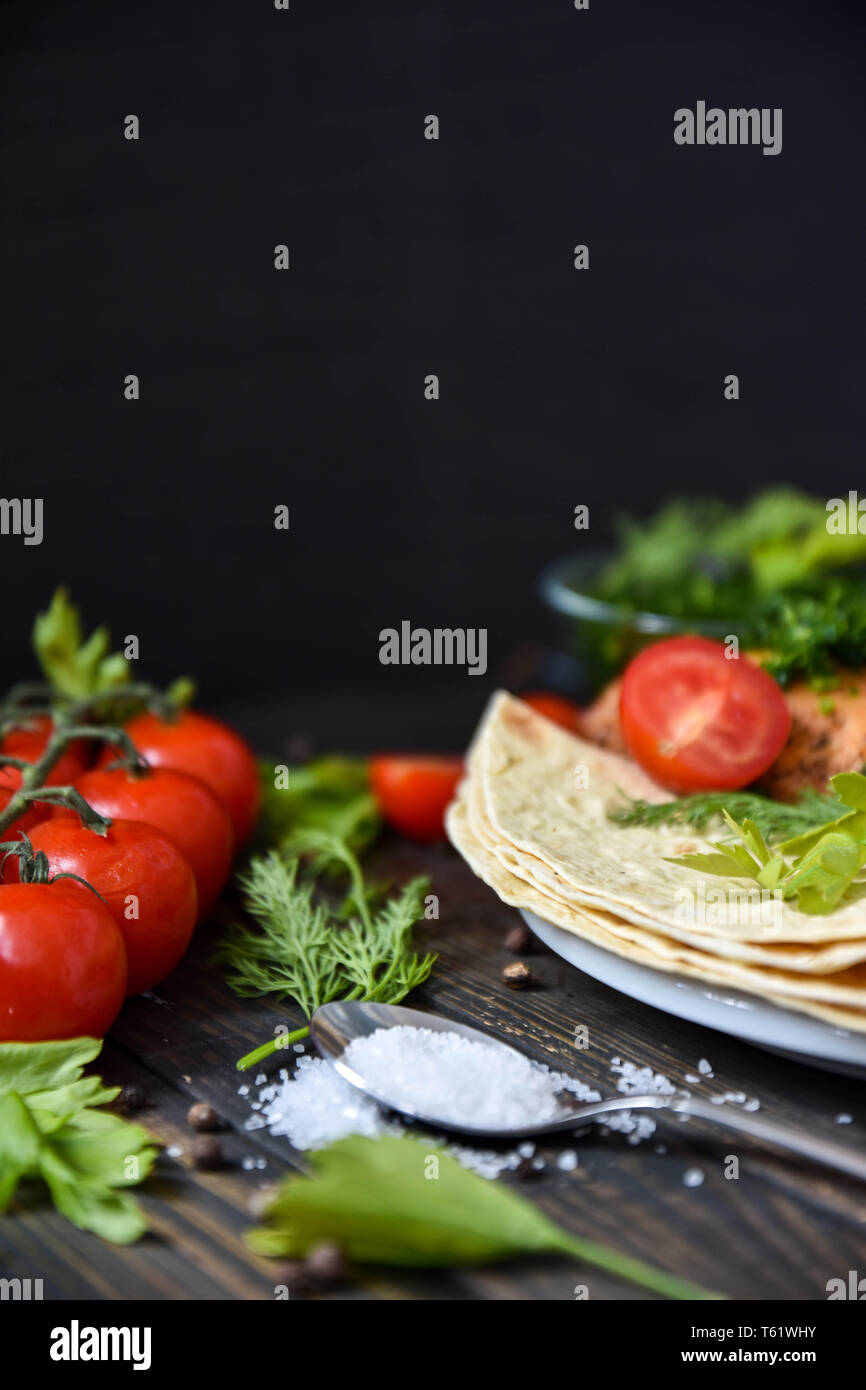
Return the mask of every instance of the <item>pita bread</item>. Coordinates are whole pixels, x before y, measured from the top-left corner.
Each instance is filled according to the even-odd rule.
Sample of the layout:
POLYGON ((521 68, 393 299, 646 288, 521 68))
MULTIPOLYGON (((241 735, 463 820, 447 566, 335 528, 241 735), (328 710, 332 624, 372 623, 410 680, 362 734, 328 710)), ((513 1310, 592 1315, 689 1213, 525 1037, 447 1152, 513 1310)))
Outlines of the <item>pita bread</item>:
POLYGON ((493 697, 469 751, 466 776, 446 817, 449 837, 470 865, 502 898, 623 957, 666 971, 753 993, 780 1006, 812 1014, 838 1026, 866 1032, 866 885, 856 885, 852 899, 826 917, 808 916, 788 902, 748 900, 749 881, 706 876, 725 909, 720 913, 694 911, 705 877, 667 859, 689 852, 708 852, 710 842, 676 827, 621 827, 608 818, 625 795, 655 802, 670 798, 635 765, 562 730, 513 697, 502 693, 493 697), (732 912, 727 899, 740 895, 732 912))

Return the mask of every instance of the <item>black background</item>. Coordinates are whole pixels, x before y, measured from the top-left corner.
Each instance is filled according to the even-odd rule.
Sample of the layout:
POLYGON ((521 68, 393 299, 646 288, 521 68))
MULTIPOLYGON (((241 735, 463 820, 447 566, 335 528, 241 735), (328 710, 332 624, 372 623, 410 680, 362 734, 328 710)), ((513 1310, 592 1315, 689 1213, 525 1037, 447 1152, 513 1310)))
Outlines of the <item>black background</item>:
POLYGON ((250 694, 381 690, 398 710, 440 681, 443 698, 482 684, 453 669, 381 667, 378 630, 398 623, 489 628, 491 665, 544 628, 535 583, 540 567, 562 552, 603 539, 617 510, 646 511, 677 490, 744 495, 768 481, 793 481, 830 497, 862 482, 864 346, 864 8, 861 4, 702 0, 597 0, 582 14, 568 0, 292 1, 288 14, 261 0, 224 4, 23 3, 7 4, 3 88, 8 229, 3 495, 45 498, 45 542, 38 548, 0 537, 7 683, 26 671, 29 622, 59 581, 68 582, 90 621, 142 637, 142 672, 160 679, 193 670, 205 705, 224 708, 250 694), (755 148, 679 148, 673 142, 673 110, 697 103, 784 108, 783 152, 774 159, 755 148), (573 532, 573 507, 591 506, 590 536, 573 532), (725 373, 740 375, 741 401, 723 400, 725 373), (572 247, 590 245, 590 272, 573 270, 572 247), (272 529, 276 503, 291 507, 290 532, 272 529), (274 271, 273 247, 289 244, 292 269, 274 271), (140 375, 141 401, 123 400, 123 378, 140 375), (442 120, 438 144, 422 138, 428 112, 442 120), (439 373, 441 400, 424 400, 424 376, 439 373), (140 141, 122 138, 127 113, 141 117, 140 141))

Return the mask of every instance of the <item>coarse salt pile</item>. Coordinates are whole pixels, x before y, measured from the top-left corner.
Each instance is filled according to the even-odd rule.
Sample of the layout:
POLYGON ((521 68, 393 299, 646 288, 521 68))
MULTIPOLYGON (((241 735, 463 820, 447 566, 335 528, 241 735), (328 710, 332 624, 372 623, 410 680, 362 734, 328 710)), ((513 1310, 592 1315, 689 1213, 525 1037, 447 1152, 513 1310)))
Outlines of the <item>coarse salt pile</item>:
POLYGON ((656 1094, 675 1094, 676 1088, 670 1080, 661 1073, 654 1072, 650 1066, 639 1066, 630 1062, 623 1062, 617 1057, 611 1060, 611 1071, 620 1077, 616 1088, 625 1095, 656 1094))
POLYGON ((349 1135, 377 1136, 388 1131, 378 1106, 344 1080, 327 1062, 302 1055, 298 1060, 294 1078, 290 1079, 286 1070, 281 1070, 278 1083, 271 1083, 259 1091, 259 1113, 246 1123, 248 1129, 266 1126, 273 1135, 287 1137, 294 1147, 301 1150, 318 1149, 349 1135))
MULTIPOLYGON (((692 1097, 691 1089, 675 1086, 668 1077, 648 1066, 642 1066, 613 1057, 610 1061, 611 1072, 618 1076, 617 1089, 624 1095, 655 1094, 677 1095, 684 1098, 692 1097)), ((629 1143, 635 1145, 652 1136, 656 1129, 656 1121, 648 1115, 624 1111, 603 1117, 599 1122, 603 1128, 603 1132, 615 1130, 627 1135, 629 1143)), ((744 1091, 727 1091, 708 1096, 710 1103, 719 1106, 730 1104, 741 1106, 744 1110, 753 1112, 761 1108, 758 1098, 749 1098, 744 1091)), ((696 1073, 685 1073, 685 1080, 692 1085, 699 1085, 705 1080, 714 1078, 714 1072, 708 1059, 700 1059, 696 1073)), ((682 1122, 687 1122, 690 1116, 681 1112, 677 1118, 682 1122)))
MULTIPOLYGON (((617 1090, 626 1095, 659 1094, 675 1094, 676 1088, 667 1077, 660 1073, 656 1073, 648 1066, 639 1066, 630 1062, 624 1062, 618 1057, 613 1057, 610 1063, 612 1073, 618 1076, 617 1090)), ((614 1131, 627 1135, 629 1144, 636 1145, 653 1136, 657 1129, 656 1120, 649 1115, 641 1112, 621 1111, 604 1116, 601 1121, 603 1132, 614 1131)))
MULTIPOLYGON (((389 1133, 402 1134, 405 1128, 394 1121, 386 1121, 379 1107, 341 1077, 323 1060, 304 1057, 299 1060, 294 1079, 282 1069, 279 1082, 263 1088, 257 1105, 259 1113, 252 1115, 245 1126, 249 1130, 267 1127, 272 1134, 286 1137, 298 1150, 313 1150, 354 1134, 376 1137, 389 1133)), ((494 1179, 506 1170, 514 1170, 522 1166, 524 1145, 514 1151, 477 1150, 466 1146, 450 1145, 447 1151, 465 1167, 488 1179, 494 1179)))
MULTIPOLYGON (((581 1082, 493 1044, 472 1043, 455 1033, 403 1027, 379 1030, 349 1045, 345 1061, 364 1078, 368 1086, 397 1108, 413 1108, 444 1123, 466 1124, 475 1128, 518 1129, 567 1113, 557 1095, 565 1090, 583 1102, 601 1099, 599 1093, 581 1082)), ((369 1136, 403 1132, 402 1126, 385 1118, 379 1106, 344 1079, 327 1062, 301 1056, 293 1077, 281 1069, 278 1081, 262 1087, 254 1104, 255 1112, 246 1123, 247 1130, 267 1127, 272 1134, 286 1137, 297 1150, 317 1149, 354 1133, 369 1136)), ((448 1149, 463 1165, 489 1179, 519 1167, 526 1158, 526 1144, 506 1153, 453 1145, 448 1149)), ((562 1167, 567 1172, 572 1165, 570 1158, 562 1167)))
MULTIPOLYGON (((575 1079, 494 1044, 471 1042, 452 1032, 400 1027, 380 1030, 349 1045, 345 1058, 371 1089, 397 1109, 415 1110, 442 1123, 495 1130, 529 1128, 568 1113, 561 1094, 568 1091, 579 1101, 599 1101, 600 1093, 575 1079)), ((239 1088, 255 1112, 245 1124, 248 1131, 267 1127, 272 1134, 285 1137, 298 1150, 314 1150, 353 1134, 374 1137, 405 1132, 405 1127, 322 1060, 300 1055, 293 1077, 284 1069, 253 1098, 247 1084, 239 1088)), ((507 1170, 546 1167, 532 1143, 522 1143, 511 1151, 475 1149, 452 1143, 447 1150, 465 1166, 490 1179, 507 1170)), ((625 1096, 652 1093, 689 1097, 691 1093, 652 1068, 612 1057, 609 1064, 619 1092, 625 1096)), ((595 1122, 605 1134, 616 1130, 635 1146, 656 1134, 656 1120, 649 1114, 625 1110, 600 1116, 595 1122)), ((709 1096, 712 1104, 737 1104, 748 1110, 759 1109, 759 1101, 731 1091, 709 1096)), ((569 1172, 578 1166, 577 1152, 568 1149, 556 1158, 556 1168, 569 1172)), ((687 1081, 698 1083, 713 1076, 711 1065, 702 1058, 696 1074, 686 1074, 687 1081)), ((656 1145, 656 1153, 666 1153, 666 1145, 656 1145)), ((851 1116, 839 1115, 838 1123, 850 1121, 851 1116)))
POLYGON ((600 1100, 599 1094, 569 1077, 552 1071, 508 1048, 467 1039, 456 1033, 403 1026, 378 1030, 352 1041, 344 1053, 344 1062, 364 1080, 369 1090, 396 1109, 419 1113, 440 1123, 493 1131, 527 1129, 567 1114, 559 1095, 566 1090, 582 1099, 600 1100))
MULTIPOLYGON (((497 1044, 469 1041, 458 1033, 396 1026, 350 1042, 345 1059, 373 1091, 396 1109, 412 1110, 440 1123, 489 1130, 529 1129, 568 1113, 561 1094, 566 1091, 580 1101, 598 1101, 602 1095, 585 1084, 497 1044)), ((301 1055, 292 1076, 284 1069, 253 1098, 249 1086, 238 1087, 254 1111, 246 1123, 246 1130, 266 1129, 287 1139, 298 1150, 316 1150, 352 1134, 405 1134, 405 1127, 320 1059, 301 1055)), ((464 1167, 491 1179, 508 1170, 545 1169, 545 1160, 535 1155, 535 1144, 523 1143, 509 1151, 480 1149, 449 1143, 448 1150, 464 1167)), ((621 1095, 690 1095, 661 1072, 612 1056, 609 1064, 621 1095)), ((642 1112, 618 1111, 595 1120, 605 1133, 615 1130, 637 1145, 656 1134, 656 1120, 642 1112)), ((735 1104, 757 1110, 760 1103, 737 1090, 710 1096, 715 1105, 735 1104)), ((556 1158, 556 1168, 568 1173, 578 1166, 577 1151, 566 1150, 556 1158)), ((700 1062, 695 1082, 713 1077, 710 1065, 700 1062)), ((666 1145, 658 1144, 655 1152, 666 1152, 666 1145)), ((443 1144, 442 1138, 431 1138, 431 1144, 443 1144)), ((693 1187, 690 1170, 684 1182, 693 1187)), ((837 1116, 841 1124, 850 1116, 837 1116)))

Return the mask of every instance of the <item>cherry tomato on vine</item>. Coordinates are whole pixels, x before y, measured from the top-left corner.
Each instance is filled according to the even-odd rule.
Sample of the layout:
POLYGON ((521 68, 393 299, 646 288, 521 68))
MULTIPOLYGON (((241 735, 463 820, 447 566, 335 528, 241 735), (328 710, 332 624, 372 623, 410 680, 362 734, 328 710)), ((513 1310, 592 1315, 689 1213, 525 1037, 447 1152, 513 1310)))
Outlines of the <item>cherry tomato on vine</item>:
POLYGON ((558 725, 573 733, 578 732, 581 712, 579 706, 569 699, 553 692, 536 691, 523 694, 520 698, 539 713, 558 725))
POLYGON ((660 784, 678 793, 717 789, 738 789, 750 784, 774 762, 788 739, 792 716, 778 684, 766 672, 745 657, 728 659, 724 645, 701 637, 682 636, 654 643, 635 657, 624 673, 620 702, 620 724, 629 753, 660 784))
POLYGON ((462 758, 441 756, 381 755, 370 760, 369 767, 371 789, 382 814, 391 826, 408 837, 426 843, 445 838, 444 813, 463 774, 464 767, 462 758))
MULTIPOLYGON (((114 820, 106 835, 95 834, 73 818, 48 820, 35 828, 30 838, 34 850, 46 853, 51 875, 70 873, 85 879, 104 901, 121 932, 127 951, 129 972, 127 993, 132 996, 157 984, 178 964, 189 942, 197 919, 197 891, 192 868, 173 840, 155 826, 121 819, 114 820)), ((10 882, 18 881, 18 859, 9 857, 3 877, 10 882)))
MULTIPOLYGON (((50 810, 44 805, 36 805, 32 806, 10 824, 2 834, 2 840, 11 841, 18 839, 20 831, 28 833, 36 825, 40 823, 45 816, 50 815, 50 810)), ((13 792, 0 789, 0 814, 6 809, 13 792)))
MULTIPOLYGON (((225 724, 209 716, 193 711, 182 711, 175 720, 164 720, 151 713, 143 713, 127 723, 126 730, 138 750, 152 766, 171 768, 198 776, 224 806, 232 819, 236 847, 247 838, 255 822, 261 798, 260 780, 254 755, 244 740, 225 724)), ((100 766, 104 766, 118 756, 116 750, 107 747, 99 759, 100 766)))
MULTIPOLYGON (((196 777, 171 769, 157 768, 143 775, 134 775, 124 768, 91 770, 78 779, 76 785, 84 799, 99 813, 111 819, 136 820, 156 827, 169 837, 189 862, 196 880, 200 919, 211 909, 226 881, 231 867, 233 844, 232 825, 228 814, 206 785, 196 777)), ((56 819, 74 817, 77 813, 64 807, 56 807, 53 814, 56 819)))
MULTIPOLYGON (((26 723, 21 727, 10 730, 3 738, 0 751, 34 763, 43 752, 53 732, 53 723, 46 715, 27 716, 26 723)), ((68 746, 46 778, 46 785, 64 785, 73 783, 87 767, 87 749, 85 740, 74 740, 68 746)), ((18 769, 2 769, 2 774, 5 778, 18 769)))
POLYGON ((51 883, 5 884, 0 887, 0 1041, 39 1041, 84 1036, 102 1037, 119 1013, 126 993, 128 958, 121 934, 108 908, 87 888, 66 879, 51 883))
MULTIPOLYGON (((0 753, 35 763, 43 752, 53 731, 52 721, 46 716, 28 716, 24 726, 10 730, 0 742, 0 753)), ((69 745, 45 780, 45 785, 59 786, 73 783, 83 772, 86 766, 86 746, 83 741, 77 740, 69 745)), ((6 829, 2 838, 9 840, 16 839, 19 831, 26 831, 50 816, 50 808, 45 804, 35 803, 6 829)), ((21 785, 22 775, 20 769, 0 766, 0 813, 7 806, 13 792, 21 785)))

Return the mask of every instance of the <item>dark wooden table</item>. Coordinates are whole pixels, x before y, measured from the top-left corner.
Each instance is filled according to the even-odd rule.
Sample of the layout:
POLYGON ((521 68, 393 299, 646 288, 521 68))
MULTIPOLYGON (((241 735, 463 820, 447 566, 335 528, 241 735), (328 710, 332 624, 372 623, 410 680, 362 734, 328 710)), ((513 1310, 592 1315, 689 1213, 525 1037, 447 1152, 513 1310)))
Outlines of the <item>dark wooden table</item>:
MULTIPOLYGON (((251 1225, 250 1202, 263 1182, 273 1182, 299 1161, 284 1139, 242 1129, 250 1112, 233 1062, 250 1046, 268 1037, 275 1023, 296 1021, 294 1011, 233 997, 209 962, 216 926, 205 929, 180 969, 152 995, 131 1000, 105 1046, 101 1071, 111 1082, 139 1085, 150 1100, 141 1118, 164 1143, 186 1151, 177 1159, 161 1156, 155 1177, 142 1190, 152 1232, 132 1248, 114 1248, 75 1230, 44 1206, 29 1206, 0 1221, 3 1273, 44 1278, 45 1298, 272 1299, 274 1267, 246 1250, 242 1234, 251 1225), (192 1134, 184 1120, 192 1100, 209 1100, 233 1127, 223 1136, 227 1165, 215 1174, 192 1170, 186 1153, 192 1134), (244 1156, 265 1157, 267 1170, 244 1171, 244 1156)), ((657 1133, 668 1151, 658 1154, 654 1140, 633 1147, 622 1136, 593 1132, 579 1144, 579 1167, 571 1173, 552 1167, 520 1187, 565 1226, 734 1297, 753 1299, 824 1299, 827 1279, 866 1267, 866 1200, 858 1183, 742 1144, 690 1121, 657 1133), (742 1158, 738 1181, 724 1177, 725 1154, 742 1158), (691 1166, 706 1173, 702 1187, 686 1187, 682 1177, 691 1166)), ((747 1091, 760 1099, 764 1113, 858 1145, 866 1140, 866 1086, 798 1065, 633 1002, 586 977, 538 944, 528 956, 534 985, 524 992, 512 992, 501 981, 502 967, 512 959, 502 941, 517 919, 448 847, 422 850, 392 839, 378 849, 374 868, 396 878, 427 871, 440 901, 440 919, 419 929, 421 942, 441 953, 434 974, 413 1002, 519 1042, 534 1057, 580 1075, 603 1091, 611 1089, 610 1057, 650 1064, 680 1084, 704 1056, 716 1073, 708 1089, 747 1091), (572 1032, 578 1022, 589 1027, 589 1050, 575 1051, 572 1032), (834 1118, 845 1110, 855 1121, 843 1131, 834 1118)), ((372 1272, 335 1298, 572 1300, 575 1285, 587 1283, 592 1298, 642 1298, 632 1287, 568 1261, 543 1259, 471 1272, 372 1272)), ((541 1155, 555 1157, 557 1146, 540 1145, 541 1155)))

